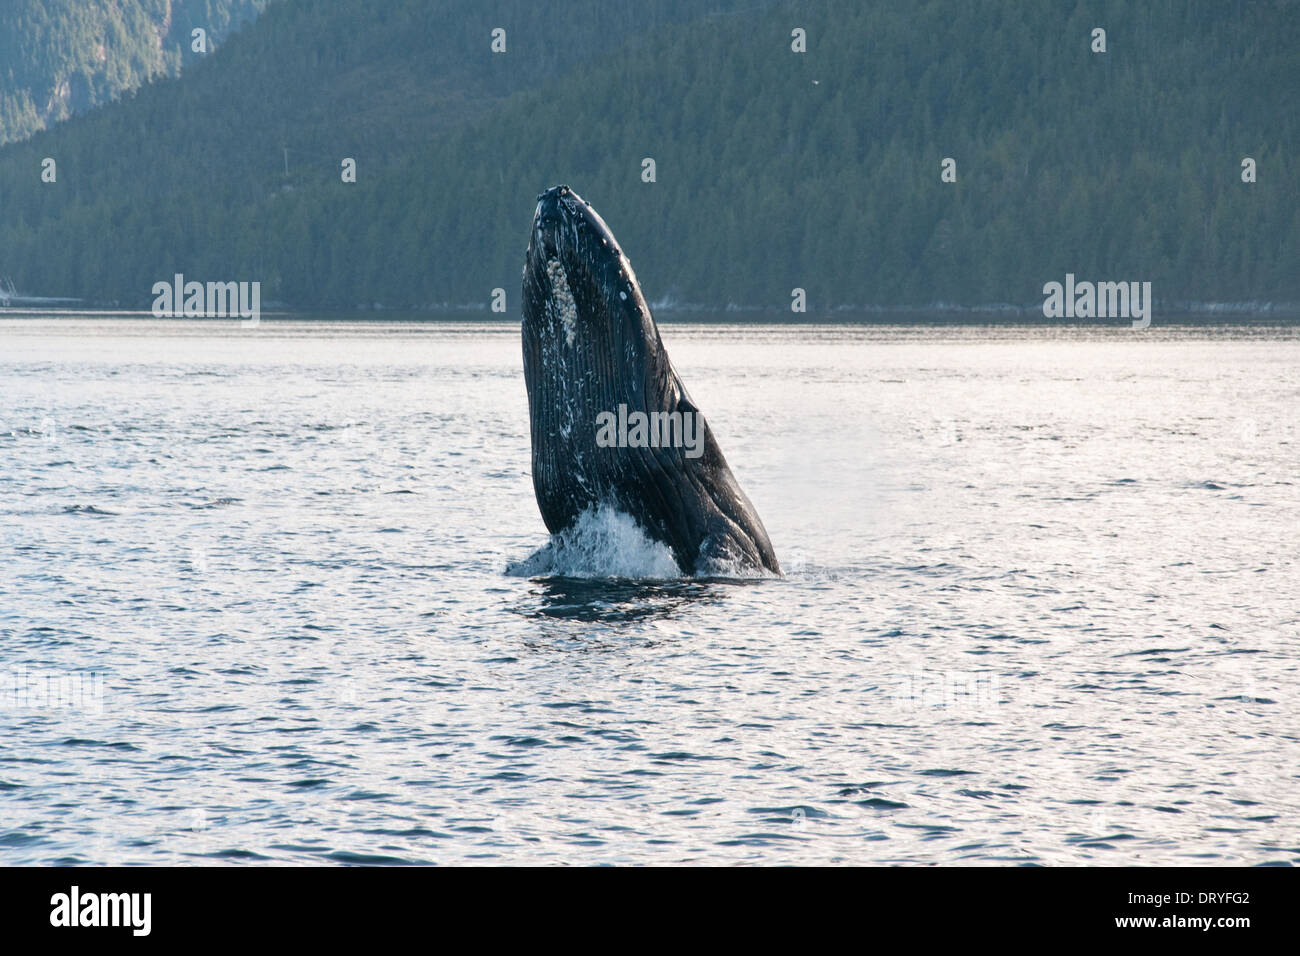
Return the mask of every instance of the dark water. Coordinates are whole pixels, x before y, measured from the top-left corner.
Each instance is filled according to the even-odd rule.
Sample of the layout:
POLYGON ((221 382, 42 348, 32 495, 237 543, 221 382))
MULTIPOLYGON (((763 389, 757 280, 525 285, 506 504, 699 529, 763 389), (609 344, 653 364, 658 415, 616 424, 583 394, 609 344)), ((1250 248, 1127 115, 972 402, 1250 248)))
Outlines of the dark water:
POLYGON ((741 582, 644 579, 663 570, 657 549, 616 519, 592 525, 588 558, 565 577, 532 580, 503 573, 546 540, 529 482, 527 413, 516 324, 263 321, 256 330, 224 322, 25 318, 0 321, 0 862, 636 862, 1250 864, 1300 861, 1297 713, 1300 343, 1293 326, 1112 329, 666 324, 664 341, 769 530, 788 579, 741 582), (614 581, 589 576, 610 566, 629 576, 614 581))

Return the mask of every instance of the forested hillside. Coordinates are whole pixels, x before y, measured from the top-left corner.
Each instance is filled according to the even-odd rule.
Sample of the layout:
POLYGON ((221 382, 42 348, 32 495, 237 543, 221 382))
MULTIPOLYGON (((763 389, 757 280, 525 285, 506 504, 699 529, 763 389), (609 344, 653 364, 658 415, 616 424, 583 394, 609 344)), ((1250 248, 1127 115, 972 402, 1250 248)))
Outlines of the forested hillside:
POLYGON ((0 144, 21 138, 73 115, 107 102, 163 73, 173 75, 201 54, 193 49, 192 29, 203 28, 205 49, 210 52, 239 24, 257 15, 267 0, 5 0, 0 5, 0 144))
POLYGON ((788 309, 792 287, 804 287, 814 312, 841 306, 1041 301, 1043 283, 1065 277, 1152 281, 1157 301, 1300 301, 1299 111, 1300 6, 1292 0, 1039 3, 954 2, 765 4, 663 0, 620 8, 594 0, 562 4, 398 0, 369 7, 335 0, 284 0, 179 79, 154 82, 126 100, 0 151, 0 269, 24 291, 148 305, 152 283, 178 272, 201 279, 262 280, 264 297, 302 307, 409 306, 487 302, 492 288, 506 287, 513 311, 535 194, 565 181, 591 200, 618 235, 651 300, 788 309), (58 160, 57 183, 40 182, 42 158, 58 160), (339 163, 356 158, 357 183, 343 183, 339 163), (941 160, 955 158, 957 182, 941 182, 941 160), (1093 27, 1106 29, 1106 53, 1091 52, 1093 27), (793 28, 806 30, 807 53, 791 51, 793 28), (506 53, 491 52, 494 27, 506 29, 506 53), (1242 182, 1243 157, 1256 161, 1257 182, 1242 182), (655 159, 656 182, 642 181, 644 158, 655 159))

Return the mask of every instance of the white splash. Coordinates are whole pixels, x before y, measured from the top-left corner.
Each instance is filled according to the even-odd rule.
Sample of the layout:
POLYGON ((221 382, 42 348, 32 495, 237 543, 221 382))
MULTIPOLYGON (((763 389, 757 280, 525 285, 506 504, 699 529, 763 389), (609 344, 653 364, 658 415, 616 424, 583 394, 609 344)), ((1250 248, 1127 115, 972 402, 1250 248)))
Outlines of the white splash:
POLYGON ((569 528, 551 538, 546 545, 529 557, 508 567, 507 574, 524 577, 556 575, 584 578, 622 577, 640 579, 668 579, 681 577, 682 573, 670 549, 663 543, 652 540, 632 516, 606 505, 587 508, 569 528))
POLYGON ((566 344, 572 346, 575 338, 577 316, 576 305, 569 286, 566 273, 558 259, 547 260, 546 268, 554 293, 554 301, 559 313, 559 317, 565 331, 566 344))

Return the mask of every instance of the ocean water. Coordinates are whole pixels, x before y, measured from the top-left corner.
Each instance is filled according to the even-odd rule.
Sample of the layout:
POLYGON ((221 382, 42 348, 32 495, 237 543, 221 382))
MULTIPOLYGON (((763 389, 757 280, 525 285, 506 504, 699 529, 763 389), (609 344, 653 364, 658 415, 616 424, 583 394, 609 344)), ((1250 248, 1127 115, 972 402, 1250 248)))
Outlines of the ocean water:
POLYGON ((528 578, 505 573, 547 541, 532 493, 518 326, 511 322, 213 321, 5 315, 0 331, 0 864, 426 863, 1287 864, 1300 862, 1300 548, 1300 336, 1295 325, 1111 328, 664 323, 663 340, 772 536, 786 579, 727 581, 677 579, 633 526, 604 515, 564 577, 528 578))

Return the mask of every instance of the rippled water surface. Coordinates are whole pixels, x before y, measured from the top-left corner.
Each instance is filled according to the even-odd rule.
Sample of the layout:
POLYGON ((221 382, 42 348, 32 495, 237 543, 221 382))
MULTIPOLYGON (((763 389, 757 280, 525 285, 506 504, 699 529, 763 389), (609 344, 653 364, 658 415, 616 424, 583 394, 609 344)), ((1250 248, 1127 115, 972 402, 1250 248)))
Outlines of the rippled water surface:
POLYGON ((1300 341, 1293 328, 1148 330, 665 324, 664 342, 771 534, 789 577, 755 582, 508 577, 504 570, 546 541, 529 480, 528 420, 516 323, 211 322, 22 317, 0 322, 0 863, 638 862, 1244 864, 1300 862, 1300 722, 1297 717, 1300 341))

